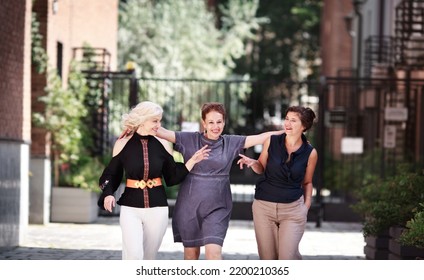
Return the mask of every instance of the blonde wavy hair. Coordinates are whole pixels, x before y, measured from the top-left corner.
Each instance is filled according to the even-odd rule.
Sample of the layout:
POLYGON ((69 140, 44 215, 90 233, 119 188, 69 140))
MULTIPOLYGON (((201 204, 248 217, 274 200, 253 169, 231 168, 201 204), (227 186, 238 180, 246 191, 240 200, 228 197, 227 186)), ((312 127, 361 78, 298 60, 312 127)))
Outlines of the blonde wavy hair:
POLYGON ((128 133, 132 133, 136 131, 140 125, 144 123, 145 121, 154 117, 162 116, 163 110, 161 106, 153 102, 148 101, 144 101, 137 104, 129 113, 122 115, 122 123, 123 129, 127 131, 128 133))

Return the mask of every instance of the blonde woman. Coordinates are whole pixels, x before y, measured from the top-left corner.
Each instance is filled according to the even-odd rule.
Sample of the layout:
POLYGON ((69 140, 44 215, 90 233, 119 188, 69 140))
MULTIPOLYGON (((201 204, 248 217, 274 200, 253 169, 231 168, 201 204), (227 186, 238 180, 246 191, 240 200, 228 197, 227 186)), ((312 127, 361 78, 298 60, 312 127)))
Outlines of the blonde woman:
POLYGON ((123 115, 122 119, 124 131, 129 133, 117 140, 113 149, 113 157, 99 179, 99 185, 103 191, 99 201, 99 207, 111 212, 116 203, 121 206, 120 215, 120 224, 122 232, 122 259, 127 260, 155 259, 160 246, 168 224, 168 204, 165 189, 162 183, 162 177, 168 186, 176 185, 184 179, 195 164, 208 157, 209 150, 205 146, 198 150, 193 155, 185 164, 175 162, 172 156, 155 136, 161 125, 163 110, 159 105, 148 101, 140 103, 127 114, 123 115), (113 194, 120 185, 124 172, 126 187, 117 203, 113 194))

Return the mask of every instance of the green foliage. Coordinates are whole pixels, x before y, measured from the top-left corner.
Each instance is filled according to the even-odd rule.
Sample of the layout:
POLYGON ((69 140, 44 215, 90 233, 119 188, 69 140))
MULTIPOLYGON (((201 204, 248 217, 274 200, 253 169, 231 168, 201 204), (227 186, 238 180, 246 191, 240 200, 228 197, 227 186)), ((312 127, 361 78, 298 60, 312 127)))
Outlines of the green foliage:
POLYGON ((325 155, 325 163, 324 176, 325 188, 329 190, 333 193, 343 194, 348 197, 353 196, 356 189, 371 182, 376 178, 380 177, 380 170, 381 150, 375 150, 362 155, 343 155, 343 157, 339 159, 334 159, 328 154, 325 155))
POLYGON ((48 59, 47 53, 43 47, 42 42, 43 37, 42 36, 39 31, 40 24, 37 19, 37 15, 34 11, 32 14, 31 21, 31 56, 32 62, 36 69, 38 73, 44 73, 47 67, 48 59))
POLYGON ((104 165, 99 159, 89 157, 92 139, 86 119, 88 112, 85 102, 89 92, 86 79, 80 70, 78 64, 72 63, 69 75, 68 84, 66 88, 62 86, 62 81, 54 69, 49 73, 45 96, 39 98, 45 105, 44 113, 33 113, 34 124, 47 130, 51 136, 51 144, 53 165, 54 185, 60 185, 58 183, 91 189, 96 189, 98 184, 98 171, 102 169, 104 165))
POLYGON ((392 226, 405 226, 408 220, 412 218, 415 210, 424 199, 424 175, 422 171, 418 172, 416 171, 406 170, 402 172, 398 171, 395 175, 382 179, 377 178, 371 181, 366 185, 357 191, 358 202, 351 208, 364 217, 364 223, 363 230, 364 236, 373 235, 377 235, 392 226))
MULTIPOLYGON (((234 60, 243 56, 247 52, 245 43, 247 39, 253 40, 254 32, 266 19, 254 17, 260 1, 256 0, 246 1, 232 0, 218 6, 218 11, 209 10, 205 1, 196 0, 176 1, 167 0, 161 1, 137 0, 130 0, 121 4, 120 15, 119 44, 119 64, 124 65, 129 61, 135 62, 137 75, 154 80, 148 81, 144 80, 139 84, 140 99, 148 99, 162 105, 167 112, 179 112, 183 112, 183 116, 176 116, 171 113, 164 116, 164 123, 171 129, 180 129, 176 127, 169 127, 169 123, 174 124, 177 117, 188 121, 198 121, 199 116, 198 109, 191 111, 185 109, 192 106, 194 99, 202 104, 203 99, 224 102, 227 95, 237 96, 237 104, 245 102, 251 90, 248 83, 238 83, 236 88, 221 84, 212 89, 197 85, 193 79, 203 79, 201 85, 206 84, 205 80, 242 79, 232 74, 232 70, 235 66, 234 60), (165 83, 160 78, 172 78, 173 82, 165 83)), ((237 107, 239 111, 245 109, 237 107)))
POLYGON ((100 158, 93 157, 85 155, 81 155, 78 160, 68 165, 62 165, 60 181, 60 185, 67 186, 68 185, 85 189, 95 192, 100 193, 100 188, 98 187, 99 171, 104 169, 110 157, 100 158))
POLYGON ((128 61, 134 61, 140 68, 143 77, 217 79, 221 79, 227 76, 235 65, 233 59, 238 58, 245 53, 244 40, 252 36, 262 20, 254 16, 259 1, 248 1, 232 0, 226 5, 221 5, 219 11, 222 15, 223 29, 218 29, 216 25, 217 20, 213 12, 209 11, 204 1, 195 0, 177 1, 166 0, 162 1, 136 0, 129 0, 121 5, 120 14, 119 45, 120 55, 119 59, 122 66, 128 61))
POLYGON ((45 113, 35 113, 33 117, 36 125, 44 128, 51 133, 52 141, 52 150, 58 153, 60 162, 68 162, 77 160, 82 148, 80 141, 82 138, 82 132, 86 129, 81 119, 87 115, 87 110, 83 104, 87 89, 83 75, 75 68, 70 72, 69 79, 69 84, 68 88, 63 88, 61 79, 54 70, 50 71, 48 78, 48 84, 45 90, 47 94, 39 98, 45 105, 45 113))
POLYGON ((292 0, 270 0, 266 1, 261 1, 256 15, 258 17, 267 17, 269 20, 267 24, 263 24, 257 33, 257 39, 249 42, 251 51, 244 57, 238 61, 237 73, 244 73, 248 72, 250 76, 258 80, 272 80, 295 79, 302 80, 306 78, 318 78, 319 72, 319 64, 317 63, 319 56, 319 36, 321 7, 323 1, 319 0, 302 1, 292 0))
POLYGON ((406 230, 403 231, 398 241, 403 245, 410 246, 414 246, 420 248, 424 248, 424 203, 421 203, 420 206, 421 210, 415 212, 414 217, 406 223, 406 230))

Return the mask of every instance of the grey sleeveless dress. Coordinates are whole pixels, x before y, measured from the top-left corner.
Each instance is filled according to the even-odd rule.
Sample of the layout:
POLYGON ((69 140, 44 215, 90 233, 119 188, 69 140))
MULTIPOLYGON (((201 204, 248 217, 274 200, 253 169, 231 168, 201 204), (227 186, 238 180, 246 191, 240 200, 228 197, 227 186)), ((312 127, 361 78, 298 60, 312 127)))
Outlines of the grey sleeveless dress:
POLYGON ((194 167, 181 184, 173 214, 172 224, 174 239, 175 242, 182 242, 185 247, 196 247, 203 246, 207 244, 217 244, 222 246, 225 238, 228 227, 232 209, 232 199, 231 195, 229 175, 231 168, 233 162, 243 150, 246 138, 246 136, 232 135, 221 135, 218 140, 210 140, 206 138, 200 132, 176 132, 176 142, 175 149, 181 153, 186 161, 199 149, 205 145, 212 149, 210 153, 209 158, 198 163, 194 167))

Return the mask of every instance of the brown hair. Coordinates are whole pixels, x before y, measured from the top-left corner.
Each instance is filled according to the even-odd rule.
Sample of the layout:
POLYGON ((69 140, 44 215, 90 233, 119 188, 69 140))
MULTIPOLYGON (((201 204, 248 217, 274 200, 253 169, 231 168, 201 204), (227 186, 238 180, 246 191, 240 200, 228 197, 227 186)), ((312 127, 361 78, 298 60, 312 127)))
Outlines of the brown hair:
POLYGON ((305 127, 304 132, 310 129, 312 126, 316 117, 315 112, 314 114, 313 110, 308 107, 296 106, 290 106, 286 111, 286 116, 288 112, 292 112, 297 113, 300 119, 303 126, 305 127))
POLYGON ((223 119, 225 122, 226 114, 226 113, 224 105, 222 103, 214 102, 207 102, 209 103, 204 103, 201 108, 201 114, 202 120, 204 120, 206 119, 206 115, 210 112, 215 111, 223 115, 223 119))

